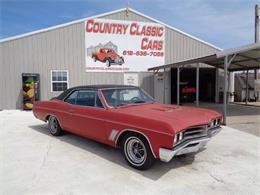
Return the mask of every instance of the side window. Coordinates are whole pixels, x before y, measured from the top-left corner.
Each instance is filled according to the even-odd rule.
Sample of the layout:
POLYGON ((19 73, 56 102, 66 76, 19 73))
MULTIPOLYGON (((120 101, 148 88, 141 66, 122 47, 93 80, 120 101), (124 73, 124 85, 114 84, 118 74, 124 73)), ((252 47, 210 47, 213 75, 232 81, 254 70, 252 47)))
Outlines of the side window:
POLYGON ((65 101, 66 102, 72 104, 76 104, 77 102, 77 97, 78 91, 74 91, 71 95, 68 95, 70 96, 66 98, 65 101))
POLYGON ((88 106, 95 106, 95 98, 96 92, 92 91, 81 90, 78 92, 77 101, 77 105, 88 106))
POLYGON ((84 106, 91 106, 95 107, 104 108, 102 103, 96 91, 78 90, 79 91, 75 91, 65 99, 65 102, 72 104, 84 106))
POLYGON ((104 108, 102 103, 97 93, 96 94, 96 105, 95 106, 100 108, 104 108))

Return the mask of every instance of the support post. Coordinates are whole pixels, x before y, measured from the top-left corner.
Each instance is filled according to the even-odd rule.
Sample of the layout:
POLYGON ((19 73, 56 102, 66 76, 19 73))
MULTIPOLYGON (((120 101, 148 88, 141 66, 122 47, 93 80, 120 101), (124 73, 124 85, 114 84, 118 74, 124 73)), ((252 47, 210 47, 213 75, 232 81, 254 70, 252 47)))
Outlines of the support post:
POLYGON ((249 91, 248 86, 248 81, 249 77, 248 79, 249 74, 248 76, 249 72, 247 69, 246 76, 246 98, 245 103, 248 104, 248 95, 249 91))
POLYGON ((233 54, 233 55, 229 60, 229 55, 225 56, 224 61, 224 83, 223 100, 223 122, 225 126, 227 123, 226 119, 227 117, 227 98, 228 82, 228 69, 229 65, 230 65, 237 55, 238 54, 233 54))
POLYGON ((196 106, 199 106, 199 63, 197 63, 196 70, 196 106))
POLYGON ((228 70, 227 75, 227 104, 229 104, 230 96, 230 73, 228 70))
POLYGON ((180 103, 180 69, 181 68, 177 67, 177 105, 181 104, 180 103))
POLYGON ((218 103, 219 101, 219 70, 220 69, 216 68, 215 79, 215 103, 218 103))
POLYGON ((225 126, 227 123, 226 119, 227 117, 227 77, 228 61, 228 56, 225 56, 224 61, 224 84, 223 99, 223 122, 225 126))
POLYGON ((234 81, 235 83, 234 78, 234 72, 229 72, 229 81, 228 79, 229 85, 229 90, 228 88, 229 94, 229 102, 234 102, 234 81))
POLYGON ((165 84, 166 80, 165 82, 166 78, 166 74, 165 76, 166 72, 166 70, 164 67, 163 78, 163 83, 164 81, 163 86, 163 103, 165 103, 165 84))

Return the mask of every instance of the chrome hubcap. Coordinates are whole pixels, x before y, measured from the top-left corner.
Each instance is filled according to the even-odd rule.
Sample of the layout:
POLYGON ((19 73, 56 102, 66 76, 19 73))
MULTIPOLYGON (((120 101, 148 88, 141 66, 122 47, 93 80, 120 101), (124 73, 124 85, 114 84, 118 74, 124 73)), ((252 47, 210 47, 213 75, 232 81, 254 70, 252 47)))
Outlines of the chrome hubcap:
POLYGON ((56 133, 58 128, 58 123, 56 118, 54 117, 50 117, 49 121, 50 125, 50 129, 51 133, 56 133))
POLYGON ((141 165, 146 160, 147 154, 146 149, 142 141, 137 138, 133 137, 130 137, 126 142, 125 150, 128 160, 129 160, 135 165, 141 165))

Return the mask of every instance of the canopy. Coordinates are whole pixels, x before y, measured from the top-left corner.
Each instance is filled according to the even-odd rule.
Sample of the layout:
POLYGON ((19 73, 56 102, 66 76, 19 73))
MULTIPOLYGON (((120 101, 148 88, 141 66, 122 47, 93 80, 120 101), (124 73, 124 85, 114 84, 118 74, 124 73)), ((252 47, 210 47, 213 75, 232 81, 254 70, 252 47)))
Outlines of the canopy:
MULTIPOLYGON (((228 85, 228 72, 236 71, 247 70, 247 75, 249 70, 258 69, 260 68, 260 43, 253 43, 255 44, 246 45, 241 47, 220 51, 212 55, 205 56, 188 60, 178 62, 170 64, 163 65, 147 69, 150 71, 157 71, 161 69, 166 70, 166 68, 177 68, 177 104, 179 104, 179 98, 180 94, 179 90, 180 74, 180 70, 179 72, 180 67, 184 67, 186 65, 193 64, 197 64, 196 93, 196 104, 198 105, 199 98, 198 93, 199 95, 199 68, 198 63, 204 63, 215 67, 224 69, 224 80, 223 103, 223 118, 224 124, 226 124, 227 108, 228 85)), ((164 88, 165 91, 165 85, 164 88)))
POLYGON ((215 54, 187 60, 169 64, 153 67, 148 69, 149 71, 154 70, 156 70, 173 67, 178 67, 190 64, 199 63, 204 63, 215 67, 224 69, 224 60, 227 55, 231 60, 232 57, 232 60, 228 67, 228 71, 233 71, 259 69, 260 67, 260 43, 255 43, 253 44, 252 44, 236 48, 223 50, 216 53, 215 54))

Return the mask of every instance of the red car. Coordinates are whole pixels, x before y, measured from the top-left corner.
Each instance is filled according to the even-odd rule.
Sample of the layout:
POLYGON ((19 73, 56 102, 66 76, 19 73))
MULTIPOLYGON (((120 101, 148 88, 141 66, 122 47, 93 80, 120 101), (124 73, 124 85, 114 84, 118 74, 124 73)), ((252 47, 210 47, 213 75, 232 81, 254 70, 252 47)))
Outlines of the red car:
POLYGON ((119 56, 113 49, 105 48, 100 48, 99 52, 93 52, 92 55, 92 59, 93 59, 95 63, 97 60, 101 62, 106 63, 107 67, 109 67, 113 64, 122 65, 124 62, 124 58, 119 56))
POLYGON ((167 163, 176 155, 196 152, 203 148, 207 142, 214 135, 220 131, 222 118, 221 114, 212 110, 190 107, 163 104, 156 102, 140 88, 132 86, 97 85, 95 86, 87 86, 75 87, 67 90, 57 97, 48 101, 41 101, 34 103, 33 112, 36 118, 48 122, 48 127, 51 134, 57 136, 64 130, 113 146, 122 150, 126 160, 132 167, 143 170, 149 168, 157 158, 167 163))

